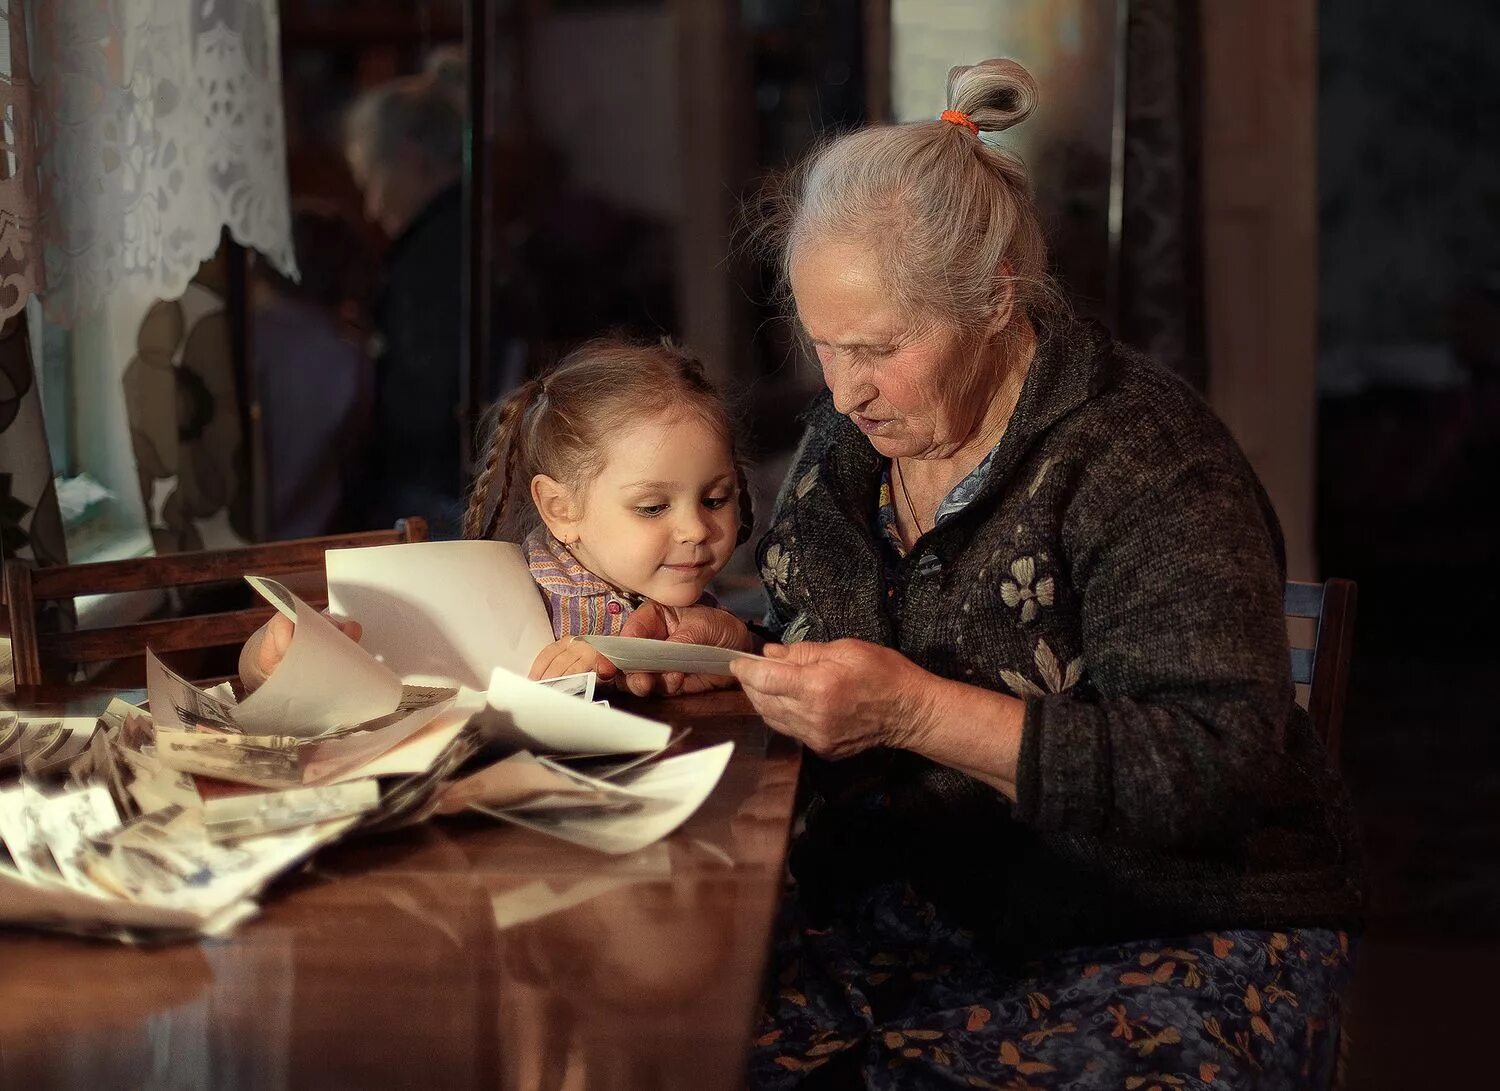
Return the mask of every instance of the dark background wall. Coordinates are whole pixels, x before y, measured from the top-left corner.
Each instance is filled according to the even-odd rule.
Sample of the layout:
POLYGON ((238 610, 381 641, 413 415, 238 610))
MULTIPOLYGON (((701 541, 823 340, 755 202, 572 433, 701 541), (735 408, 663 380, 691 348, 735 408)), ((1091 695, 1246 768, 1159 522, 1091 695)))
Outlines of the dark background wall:
POLYGON ((1472 1087, 1494 1079, 1482 1049, 1495 1005, 1487 983, 1500 962, 1500 640, 1495 572, 1500 555, 1500 78, 1500 5, 1484 0, 1413 4, 1387 0, 1350 4, 1324 0, 1319 10, 1319 332, 1318 545, 1324 572, 1359 580, 1360 607, 1344 768, 1363 822, 1372 910, 1356 976, 1350 1088, 1472 1087))

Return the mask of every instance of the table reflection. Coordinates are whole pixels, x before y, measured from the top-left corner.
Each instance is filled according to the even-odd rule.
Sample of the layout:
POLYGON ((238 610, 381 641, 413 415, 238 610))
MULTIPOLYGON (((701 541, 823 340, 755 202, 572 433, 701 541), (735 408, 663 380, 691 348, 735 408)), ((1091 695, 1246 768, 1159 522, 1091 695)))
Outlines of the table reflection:
POLYGON ((289 938, 269 928, 251 945, 204 943, 197 946, 139 950, 53 937, 38 938, 20 958, 9 957, 1 974, 6 1002, 0 1005, 0 1086, 91 1088, 120 1086, 121 1073, 130 1073, 131 1085, 143 1087, 173 1087, 193 1084, 230 1090, 286 1086, 288 1078, 294 972, 289 938))
POLYGON ((254 1087, 469 1086, 537 1088, 735 1085, 739 1081, 781 880, 797 767, 794 750, 765 751, 760 722, 718 697, 712 706, 675 705, 672 718, 694 724, 690 747, 735 740, 736 753, 705 806, 669 839, 627 856, 608 856, 474 815, 337 844, 268 892, 262 913, 227 940, 142 949, 13 931, 0 935, 0 1087, 254 1087))

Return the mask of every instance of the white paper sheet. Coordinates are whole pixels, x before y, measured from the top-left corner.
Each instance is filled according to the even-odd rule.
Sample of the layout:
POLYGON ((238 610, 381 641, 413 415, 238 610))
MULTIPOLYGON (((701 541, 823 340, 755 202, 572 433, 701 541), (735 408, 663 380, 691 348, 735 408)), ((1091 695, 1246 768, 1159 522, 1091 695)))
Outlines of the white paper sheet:
POLYGON ((365 777, 364 767, 404 743, 450 709, 454 702, 450 700, 410 712, 384 727, 342 735, 325 741, 309 744, 302 770, 304 785, 315 786, 354 774, 365 777))
POLYGON ((498 721, 493 737, 518 749, 539 752, 624 753, 660 749, 670 738, 670 727, 637 716, 576 699, 498 667, 491 676, 488 694, 489 706, 504 715, 490 718, 498 721))
MULTIPOLYGON (((216 854, 206 872, 194 865, 183 872, 191 875, 192 895, 173 905, 133 900, 91 884, 90 888, 72 888, 56 876, 24 876, 0 866, 0 923, 33 924, 84 932, 108 931, 120 928, 148 930, 196 930, 208 935, 225 931, 255 912, 255 905, 245 899, 276 871, 266 871, 271 860, 287 866, 347 828, 348 822, 325 824, 305 837, 244 841, 255 849, 209 849, 216 854), (225 882, 219 882, 218 871, 226 871, 225 882)), ((134 828, 143 823, 152 825, 152 835, 137 842, 148 849, 179 845, 173 833, 192 835, 193 844, 207 846, 196 817, 185 816, 180 808, 171 808, 171 816, 146 816, 131 824, 79 843, 85 868, 100 858, 100 847, 108 848, 110 840, 131 841, 134 828)))
POLYGON ((399 676, 414 684, 454 684, 484 691, 496 666, 525 676, 541 649, 554 640, 547 612, 519 546, 494 541, 446 541, 334 550, 325 555, 331 609, 340 616, 357 620, 363 627, 362 644, 399 676))
POLYGON ((540 680, 540 684, 556 691, 580 698, 593 703, 597 682, 597 672, 590 671, 540 680))
MULTIPOLYGON (((361 723, 387 715, 396 709, 402 697, 402 681, 358 644, 349 639, 330 620, 283 588, 278 589, 296 605, 296 629, 283 659, 263 684, 233 709, 234 722, 248 733, 311 737, 337 727, 361 723)), ((251 583, 264 594, 274 581, 258 580, 251 583)))
MULTIPOLYGON (((572 782, 577 788, 595 793, 599 800, 599 805, 612 807, 617 810, 624 809, 638 810, 642 809, 661 810, 664 804, 657 797, 642 795, 622 788, 606 780, 582 773, 548 757, 538 757, 537 761, 540 765, 572 782)), ((555 800, 547 798, 512 809, 522 811, 564 809, 573 806, 573 801, 566 797, 555 800)))
POLYGON ((260 576, 246 575, 246 582, 283 615, 295 624, 298 619, 296 608, 296 596, 278 581, 260 576))
POLYGON ((648 802, 645 798, 619 789, 607 783, 582 777, 522 751, 445 786, 437 809, 439 813, 454 813, 474 804, 498 810, 543 810, 632 806, 648 802))
POLYGON ((42 881, 59 876, 58 869, 38 823, 38 812, 46 798, 26 784, 17 784, 0 789, 0 840, 6 847, 20 874, 31 880, 42 881))
POLYGON ((394 776, 410 776, 427 772, 474 715, 485 707, 484 697, 472 691, 461 691, 451 704, 424 726, 402 742, 367 764, 320 780, 323 784, 338 784, 354 779, 394 776))
POLYGON ((380 803, 379 784, 373 779, 362 779, 343 784, 308 787, 279 791, 220 797, 206 802, 203 807, 203 823, 209 837, 216 841, 234 840, 270 834, 319 822, 362 815, 380 803))
POLYGON ((77 858, 86 839, 104 835, 120 826, 120 818, 107 789, 98 783, 83 789, 67 791, 40 801, 35 811, 37 829, 46 842, 65 881, 78 889, 94 892, 96 887, 79 866, 77 858))
POLYGON ((206 930, 210 914, 187 908, 167 908, 88 894, 65 885, 59 880, 29 881, 4 868, 0 868, 0 922, 15 924, 40 924, 69 927, 80 930, 96 930, 102 927, 161 929, 206 930))
POLYGON ((187 809, 201 808, 202 801, 192 775, 164 766, 153 753, 122 749, 121 754, 133 775, 127 786, 128 791, 142 812, 150 812, 174 805, 187 809))
POLYGON ((665 806, 636 813, 577 815, 561 812, 546 817, 474 807, 492 816, 550 836, 610 854, 634 852, 670 834, 695 812, 719 781, 733 749, 733 742, 726 743, 655 763, 621 785, 634 793, 659 799, 665 806))
POLYGON ((636 755, 622 762, 617 761, 604 765, 589 765, 586 769, 588 774, 606 781, 616 781, 643 765, 656 760, 662 753, 678 743, 692 733, 690 728, 679 728, 662 747, 655 751, 636 755))
POLYGON ((0 772, 19 769, 30 775, 43 777, 64 771, 89 747, 99 721, 94 717, 31 717, 20 719, 13 715, 0 714, 0 772))
MULTIPOLYGON (((214 725, 230 731, 235 728, 235 705, 232 701, 226 702, 187 681, 169 668, 148 648, 146 652, 146 673, 150 718, 157 727, 174 730, 190 729, 196 725, 214 725)), ((127 705, 117 713, 122 716, 122 732, 130 714, 127 705)), ((131 741, 139 742, 142 731, 134 731, 135 740, 122 739, 122 745, 130 746, 131 741)), ((106 719, 117 706, 112 702, 106 712, 106 719)))
POLYGON ((605 636, 586 636, 579 638, 594 647, 621 670, 629 672, 675 672, 727 676, 731 674, 729 663, 739 658, 764 659, 751 653, 711 646, 631 637, 605 636))
MULTIPOLYGON (((178 872, 181 880, 164 889, 145 884, 131 892, 132 882, 127 871, 109 868, 107 855, 90 865, 90 876, 102 886, 109 886, 111 877, 122 881, 120 895, 132 894, 138 903, 194 909, 206 917, 244 899, 254 897, 269 882, 345 832, 358 818, 341 818, 221 845, 210 841, 201 826, 200 815, 184 819, 182 835, 162 844, 139 846, 142 852, 159 853, 164 861, 170 861, 169 872, 178 872)), ((94 847, 105 851, 111 846, 101 843, 94 847)))
POLYGON ((506 807, 549 792, 583 791, 558 774, 539 764, 533 755, 522 751, 444 786, 436 811, 441 814, 458 813, 473 803, 497 807, 506 807))

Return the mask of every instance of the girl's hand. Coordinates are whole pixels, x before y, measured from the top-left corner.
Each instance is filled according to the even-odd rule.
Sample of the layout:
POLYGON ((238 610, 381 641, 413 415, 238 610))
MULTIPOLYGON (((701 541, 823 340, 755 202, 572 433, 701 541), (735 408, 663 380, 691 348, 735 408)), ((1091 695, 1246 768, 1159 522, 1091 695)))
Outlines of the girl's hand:
POLYGON ((763 654, 774 662, 741 659, 731 663, 732 671, 760 715, 771 727, 804 743, 818 755, 833 759, 845 758, 872 747, 882 746, 913 749, 921 736, 939 680, 896 651, 860 640, 846 639, 828 643, 806 641, 790 645, 767 645, 763 654))
MULTIPOLYGON (((239 669, 243 688, 248 692, 258 688, 282 661, 295 633, 295 624, 284 615, 276 612, 268 622, 250 636, 243 648, 239 660, 239 669)), ((362 627, 357 621, 336 618, 325 611, 324 615, 349 638, 358 643, 362 635, 362 627)))
POLYGON ((608 664, 592 646, 571 636, 560 639, 547 646, 539 653, 530 670, 528 677, 533 680, 547 679, 599 670, 601 664, 608 664))
MULTIPOLYGON (((753 651, 755 641, 746 624, 729 612, 710 606, 666 607, 654 602, 647 602, 632 613, 623 626, 621 635, 753 651)), ((636 672, 625 675, 625 686, 636 696, 647 696, 654 691, 670 695, 732 687, 733 681, 723 676, 636 672)), ((611 665, 600 671, 601 679, 615 676, 619 672, 611 665)))

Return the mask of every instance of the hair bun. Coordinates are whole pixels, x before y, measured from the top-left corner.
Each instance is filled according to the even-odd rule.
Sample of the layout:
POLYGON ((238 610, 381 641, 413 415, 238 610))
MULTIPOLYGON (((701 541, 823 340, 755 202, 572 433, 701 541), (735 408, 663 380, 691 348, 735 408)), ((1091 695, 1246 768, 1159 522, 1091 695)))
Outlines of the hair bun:
POLYGON ((977 65, 955 66, 950 70, 947 82, 947 108, 964 113, 983 131, 1000 132, 1022 122, 1033 112, 1037 101, 1036 83, 1029 71, 1016 61, 1004 58, 984 60, 977 65))

